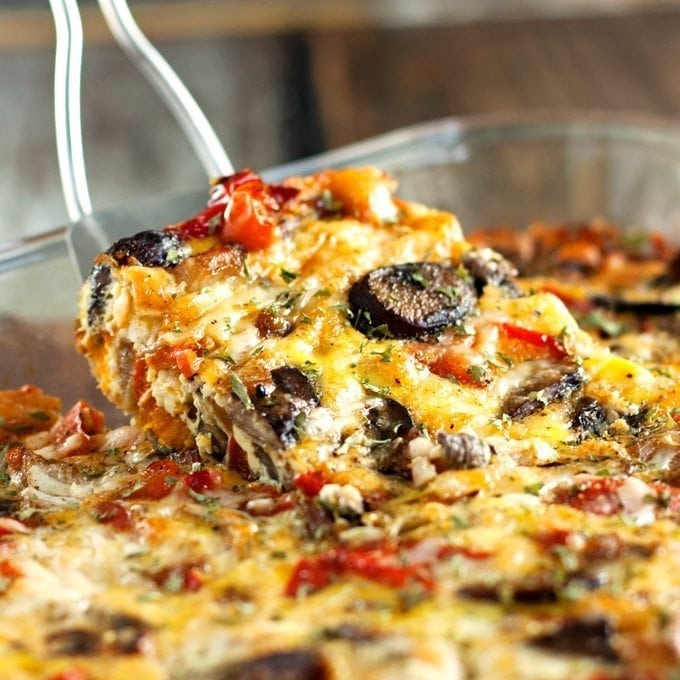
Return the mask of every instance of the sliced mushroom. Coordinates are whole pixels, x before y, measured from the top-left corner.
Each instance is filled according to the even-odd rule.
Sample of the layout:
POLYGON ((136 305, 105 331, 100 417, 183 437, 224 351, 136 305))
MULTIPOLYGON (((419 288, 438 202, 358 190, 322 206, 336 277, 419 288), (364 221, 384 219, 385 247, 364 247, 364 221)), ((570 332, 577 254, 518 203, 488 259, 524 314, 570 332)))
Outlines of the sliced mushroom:
POLYGON ((452 326, 466 317, 474 309, 476 297, 473 287, 461 275, 458 267, 448 264, 426 262, 403 264, 379 268, 370 272, 352 286, 348 296, 354 324, 358 330, 371 337, 417 338, 435 334, 452 326))
POLYGON ((271 383, 261 383, 257 385, 251 398, 256 409, 266 420, 283 445, 288 446, 294 444, 299 438, 300 429, 303 424, 305 415, 320 403, 318 397, 308 378, 298 368, 287 366, 282 366, 271 371, 271 383))
POLYGON ((570 425, 572 429, 576 431, 580 438, 600 435, 606 430, 608 422, 607 413, 605 409, 601 404, 591 397, 582 397, 576 404, 570 425))
POLYGON ((487 285, 502 287, 509 295, 519 296, 520 292, 513 280, 518 276, 518 268, 500 254, 489 248, 482 248, 469 250, 462 258, 462 263, 472 277, 477 294, 481 295, 487 285))
POLYGON ((413 421, 408 411, 403 405, 391 398, 375 398, 368 403, 367 418, 367 434, 373 439, 379 442, 387 442, 403 436, 413 427, 413 421))
POLYGON ((549 404, 561 400, 583 385, 585 377, 581 368, 572 361, 543 359, 525 362, 519 367, 522 377, 520 384, 506 394, 501 405, 501 412, 515 419, 521 419, 539 411, 549 404))
POLYGON ((178 281, 183 281, 188 291, 198 291, 222 278, 236 274, 242 271, 245 255, 245 249, 239 244, 226 244, 218 248, 213 248, 205 252, 188 257, 177 264, 174 270, 174 275, 178 281))
POLYGON ((236 457, 229 451, 229 461, 238 459, 238 466, 249 470, 249 477, 269 479, 274 482, 289 481, 286 461, 281 455, 282 450, 296 443, 304 429, 307 416, 320 402, 311 381, 299 369, 289 366, 283 366, 272 370, 268 375, 259 376, 244 383, 236 374, 232 374, 232 392, 229 398, 217 404, 213 398, 200 397, 202 418, 200 431, 211 435, 213 450, 219 445, 220 436, 215 430, 232 434, 235 442, 245 455, 236 457))
POLYGON ((614 662, 621 660, 611 642, 616 630, 606 618, 597 617, 589 619, 579 619, 569 620, 564 623, 555 631, 532 639, 531 645, 553 653, 583 656, 614 662))
POLYGON ((101 263, 94 266, 89 276, 89 297, 87 309, 87 318, 88 326, 92 328, 97 326, 101 323, 106 307, 107 300, 109 295, 109 288, 112 281, 111 269, 109 265, 101 263))
POLYGON ((106 653, 110 653, 126 655, 143 653, 152 629, 150 625, 141 619, 127 614, 101 610, 89 610, 82 625, 55 631, 46 636, 45 641, 48 653, 53 656, 82 656, 106 653))
POLYGON ((413 430, 414 424, 409 412, 402 404, 390 398, 377 398, 371 400, 367 405, 365 432, 372 444, 371 452, 376 462, 376 469, 380 472, 386 474, 394 474, 406 478, 410 478, 410 458, 406 450, 405 441, 413 430))
POLYGON ((485 466, 490 462, 492 453, 491 447, 476 435, 465 433, 452 434, 444 432, 438 432, 436 436, 437 441, 441 448, 442 455, 433 461, 438 471, 479 468, 485 466))
POLYGON ((174 233, 163 231, 142 231, 133 236, 120 239, 105 252, 115 260, 118 265, 139 265, 151 267, 158 267, 171 268, 180 263, 186 256, 185 250, 179 237, 174 233))
POLYGON ((240 680, 245 677, 254 680, 323 680, 330 677, 326 663, 318 651, 310 649, 298 649, 294 650, 274 652, 267 655, 241 661, 234 664, 225 669, 219 676, 221 680, 240 680))

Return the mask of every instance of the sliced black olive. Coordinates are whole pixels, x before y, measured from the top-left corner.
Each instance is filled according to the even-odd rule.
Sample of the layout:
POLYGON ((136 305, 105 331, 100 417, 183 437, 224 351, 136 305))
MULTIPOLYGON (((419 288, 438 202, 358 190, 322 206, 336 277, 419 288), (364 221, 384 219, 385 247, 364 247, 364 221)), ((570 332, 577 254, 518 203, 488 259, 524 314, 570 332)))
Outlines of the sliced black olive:
POLYGON ((619 656, 611 642, 615 632, 611 623, 605 618, 598 617, 584 620, 579 619, 567 621, 555 632, 531 639, 531 645, 557 654, 571 654, 600 659, 613 662, 619 661, 619 656))
POLYGON ((583 385, 584 381, 583 371, 574 363, 569 361, 541 360, 522 363, 521 369, 528 374, 521 384, 506 395, 501 406, 501 412, 515 419, 521 419, 543 409, 546 405, 561 400, 583 385))
POLYGON ((436 438, 442 450, 442 456, 433 462, 439 471, 477 468, 486 466, 490 462, 492 453, 490 446, 476 435, 465 433, 452 434, 444 432, 438 432, 436 438))
POLYGON ((575 430, 580 437, 595 436, 602 434, 607 429, 607 412, 601 404, 591 397, 583 397, 578 400, 575 407, 570 425, 573 430, 575 430))
POLYGON ((186 256, 181 240, 176 234, 163 231, 142 231, 133 236, 120 239, 105 252, 114 258, 119 265, 137 265, 169 268, 173 267, 183 260, 186 256))
POLYGON ((241 680, 245 678, 252 680, 324 680, 329 677, 327 666, 319 652, 309 649, 298 649, 289 651, 276 652, 253 659, 241 661, 230 666, 217 676, 221 680, 241 680))
POLYGON ((500 254, 488 248, 470 250, 462 257, 462 263, 472 278, 477 294, 481 295, 487 285, 502 287, 509 295, 519 296, 520 292, 513 280, 518 276, 518 269, 500 254))
POLYGON ((455 324, 466 317, 475 307, 476 295, 470 283, 460 276, 459 269, 452 265, 428 262, 403 264, 385 267, 374 270, 355 283, 350 290, 349 299, 353 322, 356 328, 370 337, 416 338, 435 334, 455 324))

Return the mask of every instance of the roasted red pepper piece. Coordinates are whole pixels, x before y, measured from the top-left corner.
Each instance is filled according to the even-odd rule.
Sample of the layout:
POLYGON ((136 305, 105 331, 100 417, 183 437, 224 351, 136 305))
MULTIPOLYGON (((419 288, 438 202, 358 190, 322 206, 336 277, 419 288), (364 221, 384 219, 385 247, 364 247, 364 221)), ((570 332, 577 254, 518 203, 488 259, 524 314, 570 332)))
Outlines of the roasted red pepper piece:
POLYGON ((219 180, 213 186, 207 208, 200 214, 168 229, 183 238, 203 238, 213 235, 219 235, 223 241, 241 243, 248 251, 264 249, 273 243, 279 235, 278 216, 283 206, 300 192, 292 187, 266 184, 259 176, 248 169, 219 180))
POLYGON ((157 500, 170 494, 175 487, 178 481, 184 477, 184 474, 176 463, 170 460, 156 460, 151 463, 140 473, 138 481, 130 494, 130 498, 140 498, 152 500, 157 500))
POLYGON ((131 516, 127 509, 119 503, 115 501, 100 501, 94 508, 94 516, 97 521, 104 524, 109 524, 117 530, 122 531, 128 531, 133 528, 133 524, 131 516))
POLYGON ((222 486, 222 476, 218 470, 214 468, 207 467, 191 473, 184 478, 184 484, 190 489, 196 493, 203 493, 206 491, 214 491, 219 490, 222 486))
POLYGON ((293 481, 296 487, 306 496, 311 498, 317 496, 327 481, 323 473, 318 470, 311 470, 297 475, 293 481))
POLYGON ((555 359, 560 359, 565 358, 568 354, 564 346, 560 340, 554 336, 542 333, 506 322, 501 324, 501 328, 505 336, 510 339, 515 339, 536 347, 545 349, 550 356, 555 359))
POLYGON ((395 547, 383 547, 359 548, 339 546, 319 555, 301 559, 295 567, 286 587, 286 595, 293 597, 303 592, 313 592, 321 589, 330 584, 337 577, 344 575, 354 575, 395 588, 402 588, 414 583, 427 591, 434 589, 434 579, 431 565, 427 563, 408 563, 395 547))

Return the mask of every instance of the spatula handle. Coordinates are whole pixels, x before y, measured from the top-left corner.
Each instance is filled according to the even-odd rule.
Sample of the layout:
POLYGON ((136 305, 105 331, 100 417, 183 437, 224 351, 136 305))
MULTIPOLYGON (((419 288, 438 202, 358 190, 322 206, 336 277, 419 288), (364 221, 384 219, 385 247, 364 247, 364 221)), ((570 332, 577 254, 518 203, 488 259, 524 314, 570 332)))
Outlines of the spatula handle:
POLYGON ((116 41, 153 86, 172 113, 188 139, 209 177, 213 178, 233 174, 234 168, 219 139, 206 117, 186 87, 172 68, 141 30, 132 15, 126 0, 98 0, 101 11, 116 41))
POLYGON ((67 213, 71 221, 76 221, 92 212, 92 208, 86 174, 82 139, 80 101, 83 36, 82 24, 76 0, 49 0, 54 18, 56 31, 56 42, 54 92, 56 140, 60 173, 67 213))

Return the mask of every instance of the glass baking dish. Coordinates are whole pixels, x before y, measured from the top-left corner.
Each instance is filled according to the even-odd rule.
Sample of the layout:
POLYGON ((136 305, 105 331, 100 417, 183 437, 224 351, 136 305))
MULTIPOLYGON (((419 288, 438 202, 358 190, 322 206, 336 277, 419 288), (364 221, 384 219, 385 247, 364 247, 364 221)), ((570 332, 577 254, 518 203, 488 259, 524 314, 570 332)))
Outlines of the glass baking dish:
MULTIPOLYGON (((399 195, 456 213, 465 229, 494 225, 509 225, 520 228, 536 219, 575 223, 600 216, 626 229, 659 232, 676 242, 680 233, 680 126, 667 122, 607 115, 534 114, 523 115, 445 119, 391 132, 347 147, 265 171, 264 177, 275 182, 289 175, 310 173, 325 167, 374 164, 394 174, 400 182, 399 195)), ((7 389, 31 382, 62 398, 66 406, 82 397, 106 410, 110 425, 121 419, 98 393, 84 360, 74 351, 72 337, 79 278, 70 260, 63 230, 57 230, 36 247, 20 241, 0 247, 0 389, 7 389)), ((158 228, 186 217, 199 210, 207 197, 206 189, 152 199, 105 213, 130 235, 145 228, 158 228)))

